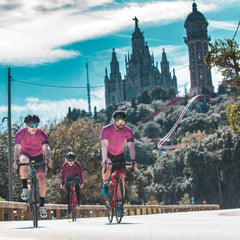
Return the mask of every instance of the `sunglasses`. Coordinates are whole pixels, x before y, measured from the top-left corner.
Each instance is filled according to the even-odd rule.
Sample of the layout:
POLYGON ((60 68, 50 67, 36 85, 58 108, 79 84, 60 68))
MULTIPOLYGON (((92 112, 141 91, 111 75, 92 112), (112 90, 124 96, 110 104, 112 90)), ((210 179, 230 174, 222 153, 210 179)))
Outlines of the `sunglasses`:
POLYGON ((68 162, 72 162, 76 159, 67 159, 68 162))
POLYGON ((38 126, 38 124, 33 124, 35 125, 27 125, 31 128, 37 128, 38 126))
POLYGON ((125 124, 125 120, 121 119, 116 119, 117 122, 121 124, 125 124))

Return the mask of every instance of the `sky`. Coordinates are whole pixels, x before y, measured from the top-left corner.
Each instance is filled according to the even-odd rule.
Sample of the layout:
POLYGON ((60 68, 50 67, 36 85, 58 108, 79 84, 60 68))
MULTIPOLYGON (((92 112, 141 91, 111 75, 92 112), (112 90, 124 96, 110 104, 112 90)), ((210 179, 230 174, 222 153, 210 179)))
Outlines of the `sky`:
MULTIPOLYGON (((0 129, 6 125, 7 121, 1 121, 7 116, 8 104, 8 68, 11 72, 11 98, 12 122, 20 122, 26 114, 33 113, 38 115, 43 123, 54 120, 59 121, 65 117, 69 107, 88 110, 87 91, 86 87, 87 81, 86 61, 88 65, 88 73, 90 85, 91 103, 92 112, 95 105, 98 111, 105 108, 104 77, 106 68, 110 74, 110 64, 113 47, 115 49, 120 66, 120 71, 123 79, 125 73, 125 55, 132 52, 131 39, 135 24, 133 20, 135 16, 139 19, 138 25, 143 34, 156 63, 161 61, 162 52, 164 47, 170 66, 170 72, 174 67, 178 83, 179 95, 183 94, 184 88, 190 89, 190 78, 187 46, 184 42, 185 33, 184 22, 191 11, 193 0, 168 0, 162 1, 150 0, 40 0, 0 0, 0 129)), ((206 18, 209 24, 208 29, 208 34, 211 38, 211 42, 217 39, 233 38, 238 26, 240 5, 240 0, 196 0, 197 8, 206 18)), ((217 69, 212 69, 212 79, 216 92, 219 81, 223 78, 217 69)), ((234 39, 239 43, 240 37, 240 29, 234 39)))

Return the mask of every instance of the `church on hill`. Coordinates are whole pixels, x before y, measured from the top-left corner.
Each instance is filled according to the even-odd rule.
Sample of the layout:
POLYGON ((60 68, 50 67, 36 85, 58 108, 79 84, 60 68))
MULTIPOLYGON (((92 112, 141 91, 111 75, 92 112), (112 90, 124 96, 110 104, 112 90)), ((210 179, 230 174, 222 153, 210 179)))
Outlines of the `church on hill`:
POLYGON ((161 64, 159 70, 158 63, 154 64, 154 56, 150 54, 148 45, 145 41, 143 34, 140 30, 138 24, 138 20, 136 17, 133 19, 135 22, 135 29, 132 35, 132 53, 125 56, 126 74, 123 79, 119 70, 119 64, 115 50, 113 48, 112 55, 112 59, 110 63, 110 75, 108 75, 107 68, 105 70, 105 101, 107 106, 113 103, 119 103, 125 101, 131 101, 134 97, 134 99, 144 90, 150 91, 157 86, 161 86, 166 90, 171 87, 177 88, 177 79, 175 74, 175 70, 173 68, 173 76, 169 69, 169 62, 168 62, 165 50, 163 48, 161 64))

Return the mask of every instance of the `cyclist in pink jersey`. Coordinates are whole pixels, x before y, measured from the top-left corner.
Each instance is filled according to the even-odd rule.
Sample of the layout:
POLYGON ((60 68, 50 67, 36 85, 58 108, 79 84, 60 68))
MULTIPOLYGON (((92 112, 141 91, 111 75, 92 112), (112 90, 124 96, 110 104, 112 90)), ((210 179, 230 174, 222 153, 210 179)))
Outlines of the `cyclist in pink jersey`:
MULTIPOLYGON (((14 158, 15 160, 13 164, 13 168, 16 169, 18 168, 18 162, 23 163, 27 163, 33 160, 37 162, 44 162, 44 157, 50 168, 52 167, 52 161, 50 158, 50 151, 48 142, 48 138, 45 132, 38 128, 40 120, 38 116, 32 114, 26 116, 24 120, 25 127, 17 132, 15 136, 15 141, 14 158)), ((43 164, 42 166, 36 167, 39 186, 40 206, 39 204, 40 215, 43 219, 47 217, 47 212, 44 206, 44 204, 46 193, 45 167, 43 164)), ((28 174, 28 170, 27 166, 20 166, 20 173, 22 181, 23 187, 21 197, 23 200, 27 200, 29 196, 28 197, 27 178, 28 174)))
POLYGON ((112 119, 113 123, 108 125, 103 128, 101 136, 102 149, 102 163, 101 161, 102 168, 102 172, 103 184, 102 193, 104 197, 108 196, 108 186, 109 178, 112 172, 116 169, 120 169, 120 178, 123 184, 123 191, 125 194, 125 187, 124 183, 125 175, 125 167, 118 167, 114 166, 112 167, 108 163, 113 162, 119 162, 117 163, 125 162, 124 151, 124 145, 127 140, 127 143, 133 168, 135 169, 137 168, 137 164, 135 160, 135 154, 134 137, 131 129, 126 126, 125 125, 126 116, 125 112, 121 111, 114 111, 112 119))

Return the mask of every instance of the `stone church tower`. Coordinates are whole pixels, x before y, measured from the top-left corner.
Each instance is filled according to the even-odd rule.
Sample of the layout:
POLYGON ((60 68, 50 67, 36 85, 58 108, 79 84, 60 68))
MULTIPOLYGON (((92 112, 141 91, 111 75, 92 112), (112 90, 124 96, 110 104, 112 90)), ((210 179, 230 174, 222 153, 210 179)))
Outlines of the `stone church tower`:
POLYGON ((208 92, 212 93, 214 90, 212 83, 211 71, 206 65, 203 58, 206 54, 208 50, 208 44, 211 38, 207 34, 207 29, 208 23, 205 18, 203 14, 197 10, 197 4, 194 2, 192 5, 192 11, 187 17, 184 26, 186 30, 187 35, 184 39, 186 44, 188 45, 189 59, 190 80, 191 82, 190 95, 192 96, 208 92))
POLYGON ((150 54, 148 46, 144 38, 143 34, 140 30, 138 26, 138 20, 136 17, 133 19, 135 22, 135 30, 132 35, 132 53, 125 56, 126 75, 123 80, 119 71, 119 63, 117 60, 115 49, 113 49, 112 56, 112 60, 110 64, 110 77, 108 77, 107 68, 105 71, 105 93, 106 107, 112 103, 119 103, 127 100, 130 101, 138 96, 144 89, 150 91, 156 86, 162 86, 165 90, 171 87, 175 87, 177 92, 177 79, 175 75, 175 71, 173 69, 173 78, 171 75, 169 68, 169 63, 164 49, 163 49, 161 65, 161 73, 157 65, 154 64, 154 56, 150 54))

